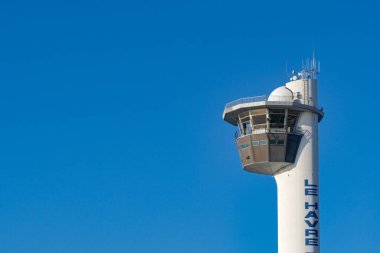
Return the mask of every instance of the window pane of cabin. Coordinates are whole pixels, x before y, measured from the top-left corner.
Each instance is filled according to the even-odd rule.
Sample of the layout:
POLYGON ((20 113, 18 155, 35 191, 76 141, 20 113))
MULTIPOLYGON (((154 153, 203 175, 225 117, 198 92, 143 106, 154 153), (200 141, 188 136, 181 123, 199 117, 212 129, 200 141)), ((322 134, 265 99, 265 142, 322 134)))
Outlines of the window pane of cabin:
POLYGON ((293 110, 289 110, 288 112, 287 125, 289 127, 293 127, 295 126, 298 114, 298 112, 293 110))
POLYGON ((254 129, 262 129, 267 127, 267 124, 255 124, 254 127, 254 129))
POLYGON ((273 128, 284 128, 284 124, 285 114, 270 114, 270 127, 273 128))
POLYGON ((269 112, 270 127, 273 128, 284 128, 285 110, 286 109, 270 109, 269 112))
POLYGON ((256 115, 258 116, 253 116, 252 120, 253 118, 253 121, 254 125, 259 124, 265 124, 266 122, 266 115, 256 115))
POLYGON ((252 129, 251 125, 249 121, 245 121, 247 122, 243 122, 242 125, 242 133, 243 135, 250 134, 252 133, 252 129))

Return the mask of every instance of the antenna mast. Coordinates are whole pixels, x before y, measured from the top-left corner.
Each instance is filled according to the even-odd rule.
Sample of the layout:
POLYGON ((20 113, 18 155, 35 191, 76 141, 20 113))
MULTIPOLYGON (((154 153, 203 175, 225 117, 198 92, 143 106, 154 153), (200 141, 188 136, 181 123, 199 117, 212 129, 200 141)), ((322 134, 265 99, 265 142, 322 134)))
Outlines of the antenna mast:
POLYGON ((302 68, 301 75, 302 79, 317 79, 317 75, 321 74, 320 73, 320 61, 319 61, 315 58, 314 51, 313 49, 313 55, 311 60, 309 59, 306 60, 306 64, 304 65, 302 61, 302 68))

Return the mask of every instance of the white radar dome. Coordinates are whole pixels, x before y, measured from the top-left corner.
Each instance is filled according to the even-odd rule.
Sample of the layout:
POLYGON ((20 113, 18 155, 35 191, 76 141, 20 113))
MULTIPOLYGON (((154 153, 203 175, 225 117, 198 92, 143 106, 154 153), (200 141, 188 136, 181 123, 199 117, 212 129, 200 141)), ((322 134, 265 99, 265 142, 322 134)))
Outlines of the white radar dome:
POLYGON ((293 100, 293 92, 289 89, 284 86, 282 86, 275 89, 275 90, 271 92, 270 96, 268 97, 268 101, 277 101, 292 102, 293 100))

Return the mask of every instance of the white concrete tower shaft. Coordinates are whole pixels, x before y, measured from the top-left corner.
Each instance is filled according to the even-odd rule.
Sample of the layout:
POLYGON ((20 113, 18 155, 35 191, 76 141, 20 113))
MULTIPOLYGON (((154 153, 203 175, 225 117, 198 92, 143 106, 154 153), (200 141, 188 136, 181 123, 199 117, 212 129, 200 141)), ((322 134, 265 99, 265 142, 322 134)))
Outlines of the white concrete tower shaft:
MULTIPOLYGON (((277 184, 278 206, 278 253, 320 253, 319 208, 319 184, 318 161, 318 116, 315 112, 309 111, 305 111, 300 113, 296 126, 304 134, 299 147, 295 162, 282 171, 274 175, 277 184)), ((313 79, 305 79, 303 80, 298 80, 287 83, 286 87, 290 89, 294 94, 298 94, 303 102, 317 108, 317 80, 313 79)))
MULTIPOLYGON (((274 176, 277 184, 278 210, 278 253, 320 253, 319 211, 319 184, 318 161, 318 114, 308 111, 300 113, 298 121, 296 125, 304 134, 299 147, 295 163, 281 173, 274 176)), ((311 97, 310 102, 313 106, 317 106, 317 81, 314 79, 299 80, 288 83, 286 87, 293 91, 304 89, 303 86, 309 90, 311 97), (306 86, 303 82, 307 82, 306 86)), ((302 91, 301 96, 306 98, 304 92, 302 91)))

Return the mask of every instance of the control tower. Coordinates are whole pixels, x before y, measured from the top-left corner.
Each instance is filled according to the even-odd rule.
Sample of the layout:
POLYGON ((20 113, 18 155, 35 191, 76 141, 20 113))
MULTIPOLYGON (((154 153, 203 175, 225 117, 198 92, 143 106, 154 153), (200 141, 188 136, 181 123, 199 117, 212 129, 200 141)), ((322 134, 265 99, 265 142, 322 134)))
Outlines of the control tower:
POLYGON ((318 107, 317 82, 316 78, 319 73, 319 65, 313 57, 299 73, 293 72, 290 81, 272 91, 269 96, 264 96, 244 98, 226 104, 223 114, 223 120, 237 127, 235 137, 243 168, 249 172, 273 176, 277 185, 278 209, 278 253, 320 253, 319 208, 318 143, 318 124, 325 113, 318 107))

